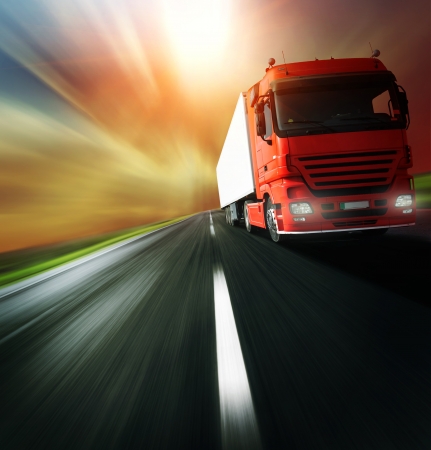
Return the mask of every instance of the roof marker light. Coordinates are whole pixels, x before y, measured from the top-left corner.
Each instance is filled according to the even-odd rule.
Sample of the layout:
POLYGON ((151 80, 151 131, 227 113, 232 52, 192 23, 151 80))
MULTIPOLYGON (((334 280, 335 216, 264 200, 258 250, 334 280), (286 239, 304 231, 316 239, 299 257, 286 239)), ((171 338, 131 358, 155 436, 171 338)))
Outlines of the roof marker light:
POLYGON ((269 67, 264 70, 267 72, 268 72, 268 70, 272 69, 275 63, 275 59, 273 58, 269 58, 268 62, 269 66, 269 67))

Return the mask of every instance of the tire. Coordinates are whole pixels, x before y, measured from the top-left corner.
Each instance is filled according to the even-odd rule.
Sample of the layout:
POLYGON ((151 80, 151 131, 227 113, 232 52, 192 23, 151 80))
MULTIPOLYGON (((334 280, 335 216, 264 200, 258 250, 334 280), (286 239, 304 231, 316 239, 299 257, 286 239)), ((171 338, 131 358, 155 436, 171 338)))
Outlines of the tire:
POLYGON ((239 220, 232 220, 230 205, 228 205, 225 209, 225 215, 226 223, 231 226, 236 226, 239 224, 239 220))
POLYGON ((363 230, 362 233, 367 236, 380 236, 385 234, 388 230, 388 228, 379 228, 375 229, 363 230))
POLYGON ((248 213, 247 206, 248 203, 252 203, 251 201, 247 201, 245 202, 244 203, 243 212, 246 229, 249 233, 253 233, 255 230, 257 228, 250 224, 249 217, 248 213))
POLYGON ((232 219, 232 216, 230 206, 228 206, 227 211, 228 209, 229 225, 234 226, 235 226, 239 223, 237 222, 239 221, 232 219))
POLYGON ((277 227, 275 221, 275 217, 273 205, 272 201, 269 197, 265 203, 265 222, 271 238, 274 242, 279 243, 288 240, 288 235, 284 234, 279 234, 277 231, 277 227))

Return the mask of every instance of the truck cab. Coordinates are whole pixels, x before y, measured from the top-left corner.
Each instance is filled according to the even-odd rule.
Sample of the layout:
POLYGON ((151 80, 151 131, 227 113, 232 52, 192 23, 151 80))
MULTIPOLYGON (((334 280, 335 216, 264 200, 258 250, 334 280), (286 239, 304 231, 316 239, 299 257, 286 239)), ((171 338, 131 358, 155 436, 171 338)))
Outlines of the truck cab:
POLYGON ((248 232, 255 227, 268 228, 272 239, 278 243, 291 234, 323 233, 358 230, 372 234, 382 234, 392 227, 413 225, 415 221, 415 205, 413 179, 406 169, 412 167, 412 157, 406 134, 409 123, 408 103, 404 89, 398 85, 395 77, 377 58, 356 58, 352 59, 335 59, 278 65, 270 64, 263 79, 243 94, 243 98, 254 184, 253 192, 229 204, 229 210, 236 214, 236 219, 244 218, 248 232))

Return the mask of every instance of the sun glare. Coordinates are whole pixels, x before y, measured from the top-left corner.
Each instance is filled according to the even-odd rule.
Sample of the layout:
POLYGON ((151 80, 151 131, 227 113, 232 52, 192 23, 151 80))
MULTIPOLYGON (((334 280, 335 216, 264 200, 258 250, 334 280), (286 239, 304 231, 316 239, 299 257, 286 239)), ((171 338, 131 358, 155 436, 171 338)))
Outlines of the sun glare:
POLYGON ((168 34, 180 63, 192 66, 213 60, 221 55, 227 41, 229 22, 229 6, 230 0, 164 0, 164 12, 165 22, 168 34))

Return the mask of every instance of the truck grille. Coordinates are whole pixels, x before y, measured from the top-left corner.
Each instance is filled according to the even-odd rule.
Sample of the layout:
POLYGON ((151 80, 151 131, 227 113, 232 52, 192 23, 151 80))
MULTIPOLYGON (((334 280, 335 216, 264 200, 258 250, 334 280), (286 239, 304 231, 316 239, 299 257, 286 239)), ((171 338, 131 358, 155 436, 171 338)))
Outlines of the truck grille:
POLYGON ((348 188, 348 189, 366 186, 382 186, 390 184, 393 178, 399 158, 397 150, 383 150, 385 151, 340 153, 327 155, 303 156, 296 156, 291 158, 291 164, 298 168, 311 189, 320 190, 325 189, 348 188))

